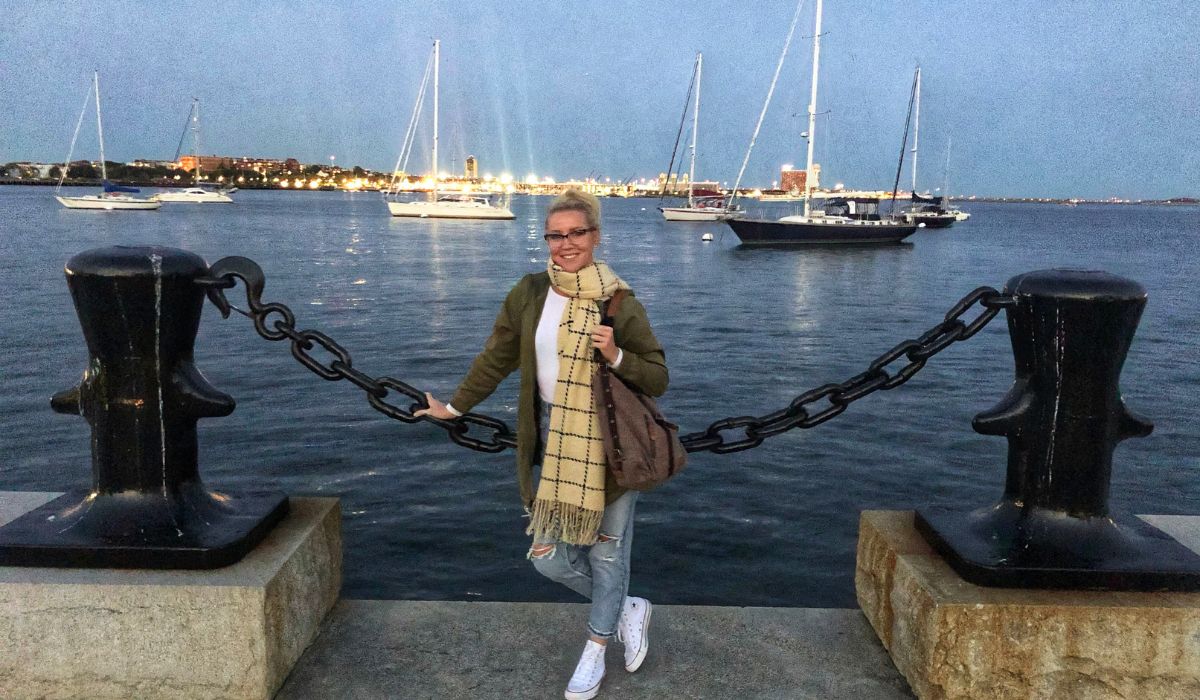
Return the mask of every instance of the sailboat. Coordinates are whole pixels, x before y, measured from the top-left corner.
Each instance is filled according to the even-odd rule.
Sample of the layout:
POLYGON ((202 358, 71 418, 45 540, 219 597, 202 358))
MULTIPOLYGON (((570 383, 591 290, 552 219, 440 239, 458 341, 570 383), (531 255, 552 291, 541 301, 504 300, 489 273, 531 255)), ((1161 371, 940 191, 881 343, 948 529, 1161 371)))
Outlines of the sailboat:
POLYGON ((804 214, 788 216, 775 220, 731 219, 725 221, 744 244, 857 244, 896 243, 916 232, 916 225, 893 217, 883 218, 878 213, 879 200, 862 198, 826 198, 820 211, 813 208, 813 162, 823 0, 817 0, 813 44, 811 98, 808 107, 807 175, 805 181, 804 214))
POLYGON ((741 214, 740 208, 727 208, 725 197, 719 193, 698 195, 695 189, 695 169, 700 91, 703 57, 698 51, 694 66, 694 77, 695 97, 693 108, 687 207, 658 207, 666 221, 717 221, 735 217, 741 214))
POLYGON ((956 211, 949 210, 945 196, 921 196, 917 190, 917 167, 919 151, 921 81, 921 67, 917 66, 914 79, 913 95, 915 107, 913 126, 913 146, 911 150, 911 191, 912 197, 911 204, 902 213, 904 221, 928 228, 948 228, 958 220, 956 211))
POLYGON ((117 210, 156 210, 161 206, 159 202, 152 199, 132 197, 128 194, 140 192, 137 188, 126 187, 114 184, 108 180, 105 160, 98 77, 98 70, 94 74, 93 86, 89 90, 74 133, 66 162, 63 167, 61 176, 55 191, 55 198, 64 206, 71 209, 117 210), (65 196, 60 193, 70 167, 73 151, 88 104, 89 99, 94 92, 95 100, 103 191, 99 195, 65 196))
POLYGON ((191 109, 174 159, 178 162, 180 149, 189 129, 193 136, 192 156, 195 163, 195 171, 194 186, 180 190, 165 191, 157 194, 153 197, 161 202, 184 203, 232 203, 232 199, 229 195, 229 190, 212 190, 201 187, 201 175, 199 149, 199 102, 198 98, 193 98, 191 109))
MULTIPOLYGON (((386 202, 391 216, 424 218, 479 219, 495 219, 510 220, 516 217, 507 207, 493 203, 487 194, 444 194, 439 196, 437 191, 438 173, 438 120, 440 40, 434 40, 431 59, 434 96, 433 105, 432 173, 433 189, 429 201, 401 201, 393 199, 386 202)), ((401 155, 404 159, 404 150, 410 147, 421 105, 429 77, 428 69, 422 84, 401 155)), ((398 193, 393 186, 390 196, 395 197, 398 193)))

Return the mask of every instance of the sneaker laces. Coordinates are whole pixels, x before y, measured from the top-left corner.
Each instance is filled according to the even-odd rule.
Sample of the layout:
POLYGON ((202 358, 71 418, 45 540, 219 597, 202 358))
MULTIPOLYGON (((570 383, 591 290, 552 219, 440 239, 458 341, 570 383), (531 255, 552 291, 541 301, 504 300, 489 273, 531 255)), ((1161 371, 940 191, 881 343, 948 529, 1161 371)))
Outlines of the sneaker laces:
POLYGON ((604 658, 605 646, 596 644, 595 646, 589 644, 584 651, 573 675, 573 679, 578 678, 582 675, 583 678, 588 679, 594 674, 598 662, 604 658))
POLYGON ((626 629, 628 625, 628 615, 627 613, 628 603, 622 605, 622 610, 619 617, 619 622, 616 636, 618 640, 623 643, 626 642, 626 629))

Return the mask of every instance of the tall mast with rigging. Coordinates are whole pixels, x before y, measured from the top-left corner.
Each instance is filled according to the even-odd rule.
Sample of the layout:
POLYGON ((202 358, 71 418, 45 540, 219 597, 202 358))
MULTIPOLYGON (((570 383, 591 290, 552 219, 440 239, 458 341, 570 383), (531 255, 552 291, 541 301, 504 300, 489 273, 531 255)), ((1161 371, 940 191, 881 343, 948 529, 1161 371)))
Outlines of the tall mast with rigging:
POLYGON ((94 89, 95 95, 98 135, 102 176, 102 181, 107 181, 107 175, 105 159, 103 134, 100 106, 100 99, 98 83, 98 71, 94 71, 94 89))
POLYGON ((191 125, 193 136, 193 155, 195 159, 195 184, 199 185, 201 178, 201 171, 199 151, 199 102, 198 98, 193 98, 192 125, 191 125))
POLYGON ((820 42, 823 0, 817 0, 813 42, 812 76, 810 100, 808 107, 808 135, 805 186, 806 193, 804 207, 804 217, 810 216, 813 185, 814 148, 819 68, 820 42))
POLYGON ((693 109, 693 127, 692 132, 691 155, 689 174, 688 207, 691 208, 695 207, 694 199, 695 166, 697 143, 698 120, 702 64, 702 53, 698 52, 696 59, 696 66, 695 101, 693 109))
POLYGON ((433 164, 433 197, 436 202, 437 195, 438 173, 438 152, 439 88, 440 46, 440 40, 434 39, 434 73, 433 130, 432 160, 433 164))
POLYGON ((911 151, 912 155, 912 192, 917 192, 917 166, 919 134, 920 108, 921 82, 921 70, 918 64, 916 71, 914 118, 913 137, 914 139, 911 151))

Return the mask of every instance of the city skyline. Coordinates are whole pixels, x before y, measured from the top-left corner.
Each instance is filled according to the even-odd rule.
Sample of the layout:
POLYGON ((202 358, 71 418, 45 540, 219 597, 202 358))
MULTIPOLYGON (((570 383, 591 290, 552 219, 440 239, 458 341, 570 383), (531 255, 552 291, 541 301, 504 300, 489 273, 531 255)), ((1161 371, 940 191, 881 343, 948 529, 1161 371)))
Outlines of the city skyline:
MULTIPOLYGON (((666 8, 619 2, 597 6, 481 2, 466 9, 441 1, 422 5, 229 4, 219 14, 203 3, 139 10, 137 5, 27 4, 0 0, 9 25, 0 42, 0 160, 63 161, 93 68, 101 73, 107 156, 112 160, 171 158, 192 97, 202 100, 201 153, 327 161, 390 173, 411 113, 433 36, 442 39, 441 170, 457 174, 469 154, 478 158, 480 174, 574 178, 650 178, 666 170, 679 122, 695 50, 705 52, 697 179, 734 183, 796 5, 790 0, 734 9, 712 1, 666 8)), ((1200 8, 1181 2, 1152 2, 1095 13, 1087 3, 981 5, 913 1, 900 6, 829 0, 825 10, 816 148, 825 186, 892 187, 913 66, 923 69, 920 188, 994 196, 1160 198, 1193 195, 1200 189, 1200 92, 1194 76, 1200 44, 1187 28, 1200 26, 1200 8)), ((813 2, 806 3, 745 180, 763 186, 778 179, 782 165, 803 163, 813 2)), ((428 103, 408 170, 429 170, 428 103)), ((74 157, 96 159, 94 122, 82 129, 74 157)))

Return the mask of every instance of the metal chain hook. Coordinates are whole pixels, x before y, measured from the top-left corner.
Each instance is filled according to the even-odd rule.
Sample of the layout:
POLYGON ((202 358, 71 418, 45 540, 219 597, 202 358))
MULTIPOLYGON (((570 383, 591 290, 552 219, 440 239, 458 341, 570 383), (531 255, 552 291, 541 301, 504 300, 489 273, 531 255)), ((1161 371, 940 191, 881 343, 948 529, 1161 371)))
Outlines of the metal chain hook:
POLYGON ((261 307, 261 297, 265 287, 265 275, 261 267, 252 260, 239 256, 229 256, 219 260, 210 267, 209 276, 195 281, 205 288, 208 298, 220 311, 223 318, 228 318, 231 310, 236 311, 245 316, 253 318, 252 313, 258 312, 261 307), (236 286, 236 279, 241 279, 246 287, 247 299, 250 311, 244 311, 233 306, 225 296, 224 290, 236 286))

